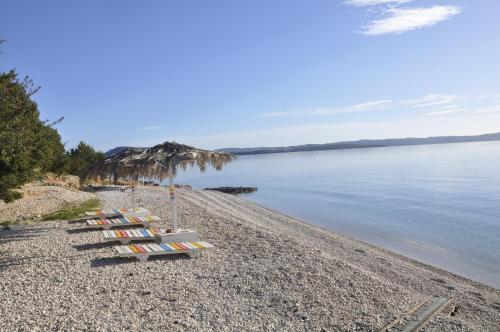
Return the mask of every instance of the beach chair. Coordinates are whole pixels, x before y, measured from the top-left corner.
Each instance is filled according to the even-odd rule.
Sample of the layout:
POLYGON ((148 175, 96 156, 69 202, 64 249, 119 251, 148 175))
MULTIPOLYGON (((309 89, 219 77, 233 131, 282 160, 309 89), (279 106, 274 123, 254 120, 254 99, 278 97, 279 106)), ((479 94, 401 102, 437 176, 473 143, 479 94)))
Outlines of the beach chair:
POLYGON ((158 240, 157 234, 165 231, 158 228, 136 228, 138 229, 122 230, 103 230, 102 232, 104 241, 109 242, 114 242, 118 241, 124 244, 128 244, 133 241, 158 240))
POLYGON ((149 227, 150 222, 161 221, 161 218, 157 216, 146 216, 144 217, 126 217, 120 218, 90 219, 85 222, 84 226, 88 228, 100 228, 106 230, 117 227, 138 226, 149 227))
POLYGON ((104 241, 109 242, 120 242, 123 244, 128 244, 132 241, 154 240, 154 241, 162 243, 183 242, 195 242, 199 241, 198 233, 195 231, 187 229, 179 229, 177 233, 169 232, 164 228, 151 227, 153 228, 139 228, 127 230, 103 230, 102 232, 104 241))
POLYGON ((212 244, 202 241, 195 242, 178 242, 170 243, 148 244, 132 244, 115 246, 114 248, 120 257, 133 257, 138 259, 139 261, 144 262, 151 256, 167 255, 174 254, 186 254, 192 257, 196 257, 204 251, 213 248, 212 244))
POLYGON ((143 208, 133 208, 131 209, 124 208, 120 209, 101 209, 90 211, 85 212, 85 219, 92 219, 101 218, 99 219, 118 217, 140 217, 147 216, 151 214, 147 209, 143 208))

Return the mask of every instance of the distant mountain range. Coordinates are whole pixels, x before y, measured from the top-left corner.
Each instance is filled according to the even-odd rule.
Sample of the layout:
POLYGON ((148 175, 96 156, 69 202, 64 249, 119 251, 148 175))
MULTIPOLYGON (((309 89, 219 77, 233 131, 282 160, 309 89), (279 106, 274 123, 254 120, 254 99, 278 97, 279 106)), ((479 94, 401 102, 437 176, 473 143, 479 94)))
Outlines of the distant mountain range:
POLYGON ((260 154, 292 152, 330 150, 367 148, 378 147, 401 146, 435 144, 458 143, 470 142, 493 141, 500 141, 500 132, 498 133, 488 134, 473 136, 448 136, 421 138, 401 138, 391 139, 369 140, 348 141, 322 144, 310 144, 293 146, 279 147, 265 147, 243 148, 226 148, 215 150, 221 152, 226 152, 238 155, 260 154))
MULTIPOLYGON (((436 144, 458 143, 471 142, 494 141, 500 141, 500 132, 498 133, 470 136, 446 136, 422 138, 401 138, 391 139, 369 140, 348 141, 322 144, 310 144, 293 146, 279 147, 264 147, 242 148, 226 148, 215 150, 219 152, 226 152, 239 155, 263 154, 293 152, 329 150, 352 149, 380 147, 401 146, 436 144)), ((123 151, 128 146, 121 146, 112 149, 104 153, 108 156, 123 151)))

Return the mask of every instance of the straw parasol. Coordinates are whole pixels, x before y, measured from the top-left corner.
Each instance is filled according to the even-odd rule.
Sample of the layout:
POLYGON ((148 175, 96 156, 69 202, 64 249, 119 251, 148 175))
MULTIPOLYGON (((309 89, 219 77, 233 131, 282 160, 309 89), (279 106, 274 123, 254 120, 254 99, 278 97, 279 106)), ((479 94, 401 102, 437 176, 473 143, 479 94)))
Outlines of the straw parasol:
POLYGON ((176 204, 174 184, 174 178, 180 168, 184 170, 189 166, 193 167, 197 166, 203 173, 209 165, 217 170, 221 170, 224 165, 234 160, 235 156, 228 153, 223 153, 200 149, 194 147, 173 142, 166 142, 149 148, 129 148, 107 158, 94 166, 89 173, 87 177, 94 177, 104 174, 110 174, 116 177, 128 177, 136 180, 139 176, 161 181, 167 178, 169 179, 169 185, 170 199, 172 211, 172 221, 173 233, 177 232, 177 225, 176 204))
POLYGON ((98 163, 92 167, 86 177, 91 177, 95 178, 99 177, 103 178, 108 177, 112 177, 115 185, 119 177, 130 177, 133 181, 131 186, 132 194, 132 204, 135 209, 135 195, 136 183, 138 179, 138 176, 130 176, 127 168, 132 166, 128 161, 130 157, 143 152, 147 148, 137 148, 129 147, 117 153, 110 156, 104 160, 98 163))

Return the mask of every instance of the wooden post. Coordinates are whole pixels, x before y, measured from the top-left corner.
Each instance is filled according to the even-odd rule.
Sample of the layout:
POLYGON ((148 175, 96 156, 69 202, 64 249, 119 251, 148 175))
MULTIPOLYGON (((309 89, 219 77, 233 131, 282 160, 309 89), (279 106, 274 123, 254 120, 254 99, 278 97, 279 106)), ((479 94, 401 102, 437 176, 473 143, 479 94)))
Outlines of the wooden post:
POLYGON ((132 208, 136 209, 134 208, 136 207, 135 192, 136 182, 134 181, 133 180, 132 189, 132 208))
POLYGON ((173 173, 172 166, 171 164, 168 171, 169 181, 169 189, 171 206, 172 214, 172 224, 173 232, 176 233, 177 231, 177 217, 176 206, 175 191, 173 177, 173 173))

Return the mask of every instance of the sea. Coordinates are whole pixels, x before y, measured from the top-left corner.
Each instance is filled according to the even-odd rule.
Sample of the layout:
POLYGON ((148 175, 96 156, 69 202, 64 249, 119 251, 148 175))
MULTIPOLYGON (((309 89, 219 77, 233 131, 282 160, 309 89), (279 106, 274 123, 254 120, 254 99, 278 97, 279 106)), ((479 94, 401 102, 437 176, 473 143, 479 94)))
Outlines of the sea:
POLYGON ((466 143, 373 148, 253 155, 239 156, 236 161, 226 166, 222 171, 208 170, 203 174, 197 169, 189 169, 178 174, 176 182, 199 188, 226 186, 251 186, 259 188, 257 192, 240 196, 245 199, 332 231, 375 245, 492 286, 500 288, 500 142, 466 143))

